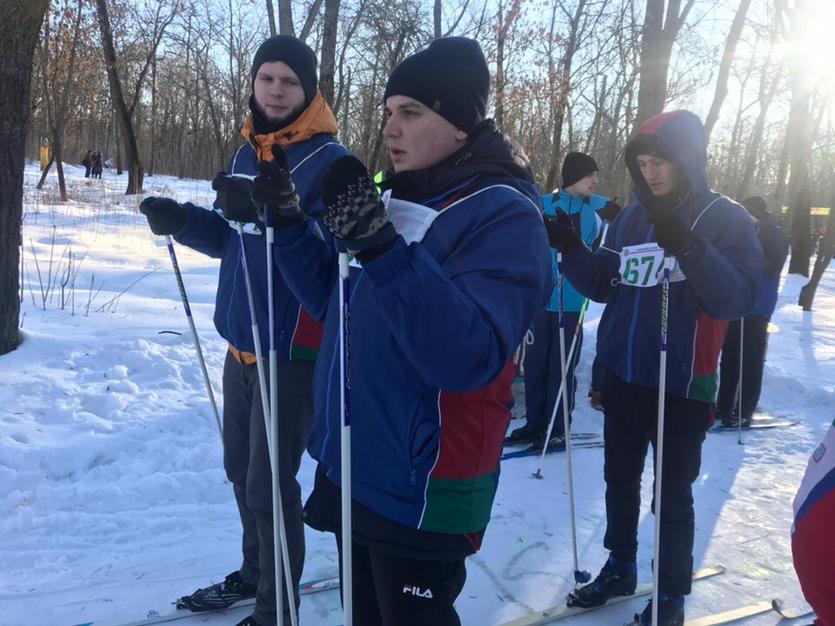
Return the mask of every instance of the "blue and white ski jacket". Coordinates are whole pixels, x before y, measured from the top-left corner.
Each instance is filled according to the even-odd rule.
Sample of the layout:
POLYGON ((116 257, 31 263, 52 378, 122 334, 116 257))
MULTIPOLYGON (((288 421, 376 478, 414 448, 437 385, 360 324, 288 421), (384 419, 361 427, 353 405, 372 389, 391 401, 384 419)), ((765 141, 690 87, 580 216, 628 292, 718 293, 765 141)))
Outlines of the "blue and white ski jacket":
MULTIPOLYGON (((490 123, 467 146, 432 170, 396 174, 394 180, 413 179, 413 220, 424 232, 406 236, 391 208, 405 198, 396 185, 388 206, 400 235, 391 249, 362 267, 355 263, 350 270, 350 405, 353 447, 352 486, 354 499, 381 516, 407 527, 454 534, 475 533, 486 528, 497 484, 502 444, 509 418, 507 403, 515 374, 511 357, 537 312, 544 306, 551 284, 549 251, 541 214, 541 196, 526 167, 515 165, 502 137, 490 123)), ((280 230, 276 236, 279 264, 292 289, 307 308, 325 318, 325 330, 314 382, 315 418, 308 449, 334 484, 340 484, 340 369, 338 335, 339 320, 336 251, 301 225, 280 230)))
POLYGON ((639 139, 645 146, 656 141, 661 153, 671 155, 679 172, 687 177, 689 192, 673 210, 690 226, 695 242, 691 249, 676 260, 670 284, 668 318, 667 392, 683 397, 708 402, 714 401, 717 385, 716 374, 718 359, 729 320, 738 319, 751 311, 759 296, 757 284, 764 268, 764 257, 749 215, 742 206, 710 190, 707 182, 705 133, 699 118, 686 110, 660 114, 646 122, 626 149, 626 161, 636 187, 632 203, 614 220, 600 249, 593 253, 584 247, 565 256, 563 262, 566 275, 580 292, 595 301, 607 303, 598 328, 597 351, 603 365, 624 381, 650 388, 658 389, 661 340, 662 283, 649 287, 631 286, 621 275, 621 257, 626 247, 655 242, 654 230, 641 199, 652 196, 638 168, 633 148, 639 139))

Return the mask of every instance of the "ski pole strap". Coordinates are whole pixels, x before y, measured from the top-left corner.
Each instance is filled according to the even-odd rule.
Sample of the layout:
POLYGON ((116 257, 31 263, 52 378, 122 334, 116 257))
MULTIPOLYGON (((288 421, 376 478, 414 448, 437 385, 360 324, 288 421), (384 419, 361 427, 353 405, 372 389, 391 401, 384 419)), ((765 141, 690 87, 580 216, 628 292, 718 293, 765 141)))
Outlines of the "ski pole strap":
POLYGON ((670 273, 669 264, 669 256, 664 256, 664 268, 662 290, 661 338, 661 351, 667 352, 668 328, 669 291, 669 277, 670 273))

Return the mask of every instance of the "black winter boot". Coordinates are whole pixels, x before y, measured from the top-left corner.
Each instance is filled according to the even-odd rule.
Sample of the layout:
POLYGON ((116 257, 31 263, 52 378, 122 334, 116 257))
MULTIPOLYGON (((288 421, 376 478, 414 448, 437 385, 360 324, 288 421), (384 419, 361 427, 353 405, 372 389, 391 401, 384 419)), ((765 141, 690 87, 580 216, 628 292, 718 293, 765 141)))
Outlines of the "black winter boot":
POLYGON ((634 594, 637 584, 637 567, 635 562, 621 563, 617 562, 611 554, 598 576, 590 583, 571 592, 568 596, 567 605, 574 607, 589 608, 602 605, 610 599, 617 596, 626 596, 634 594))
MULTIPOLYGON (((683 626, 685 622, 684 603, 684 596, 678 595, 676 596, 659 593, 658 626, 683 626)), ((652 600, 650 600, 642 613, 635 616, 635 624, 641 626, 650 626, 652 623, 652 600)))
POLYGON ((528 443, 533 441, 537 436, 541 436, 539 429, 534 428, 527 424, 515 429, 505 439, 505 445, 515 445, 528 443))

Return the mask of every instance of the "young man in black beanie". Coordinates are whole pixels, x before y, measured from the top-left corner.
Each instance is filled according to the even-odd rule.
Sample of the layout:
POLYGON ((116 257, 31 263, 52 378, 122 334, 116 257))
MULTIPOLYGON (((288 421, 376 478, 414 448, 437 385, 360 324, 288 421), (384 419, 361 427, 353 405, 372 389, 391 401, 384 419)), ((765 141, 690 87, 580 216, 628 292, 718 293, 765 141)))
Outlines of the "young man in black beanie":
MULTIPOLYGON (((545 440, 562 380, 559 328, 560 292, 559 285, 555 284, 546 307, 536 318, 532 327, 534 340, 526 352, 524 365, 526 424, 512 431, 506 440, 507 444, 531 444, 531 450, 541 451, 546 444, 545 440)), ((543 211, 545 216, 555 216, 559 210, 569 215, 585 244, 591 248, 602 234, 604 222, 611 222, 620 211, 620 207, 607 198, 593 194, 599 182, 599 169, 593 157, 580 152, 568 152, 562 166, 562 187, 543 197, 543 211)), ((563 286, 564 328, 567 360, 572 339, 577 331, 573 355, 567 365, 566 390, 570 420, 574 405, 577 384, 575 370, 581 352, 583 339, 582 328, 577 329, 584 299, 567 279, 563 286)), ((554 428, 547 444, 549 451, 565 447, 563 404, 561 400, 557 405, 554 428)), ((556 281, 558 276, 556 252, 552 250, 552 272, 556 281)))
MULTIPOLYGON (((540 211, 540 194, 521 149, 485 118, 490 73, 478 43, 464 38, 437 39, 426 49, 405 59, 391 74, 384 94, 387 122, 383 132, 393 166, 383 181, 384 203, 363 164, 351 156, 332 163, 322 181, 326 225, 342 248, 355 256, 350 278, 350 305, 352 454, 354 623, 363 626, 456 626, 461 623, 453 605, 466 577, 464 560, 480 547, 496 490, 502 443, 509 419, 507 404, 515 371, 511 357, 550 289, 550 259, 540 211)), ((313 492, 305 507, 306 522, 316 529, 334 532, 340 549, 340 380, 338 332, 339 308, 335 249, 305 226, 309 218, 276 233, 280 268, 304 306, 328 305, 320 362, 315 379, 315 419, 308 450, 319 463, 313 492)), ((272 182, 280 190, 283 176, 275 164, 272 171, 256 179, 253 198, 271 205, 258 191, 272 182)))
MULTIPOLYGON (((194 611, 218 610, 248 597, 256 597, 255 610, 239 626, 276 625, 276 578, 274 569, 273 512, 270 464, 244 276, 240 261, 241 250, 235 222, 245 223, 244 250, 253 287, 262 353, 267 356, 269 345, 265 227, 251 198, 252 178, 257 174, 259 165, 273 159, 274 146, 278 146, 289 169, 288 183, 293 187, 285 199, 310 217, 311 229, 322 213, 320 176, 330 163, 348 153, 336 139, 337 121, 317 89, 316 58, 310 47, 289 35, 267 39, 256 52, 252 68, 252 91, 249 114, 241 132, 245 140, 232 158, 226 172, 218 173, 212 184, 217 193, 213 212, 165 198, 146 198, 139 207, 156 235, 171 234, 177 241, 221 261, 214 322, 217 330, 229 343, 223 374, 224 468, 233 486, 243 528, 243 565, 221 582, 182 598, 180 604, 194 611)), ((300 488, 296 478, 313 415, 312 376, 323 329, 317 320, 321 312, 303 308, 291 292, 280 272, 274 273, 274 331, 278 361, 279 478, 293 585, 297 589, 304 562, 304 535, 300 488)), ((283 624, 289 624, 290 604, 285 595, 283 624)), ((323 224, 316 232, 328 233, 323 224)))

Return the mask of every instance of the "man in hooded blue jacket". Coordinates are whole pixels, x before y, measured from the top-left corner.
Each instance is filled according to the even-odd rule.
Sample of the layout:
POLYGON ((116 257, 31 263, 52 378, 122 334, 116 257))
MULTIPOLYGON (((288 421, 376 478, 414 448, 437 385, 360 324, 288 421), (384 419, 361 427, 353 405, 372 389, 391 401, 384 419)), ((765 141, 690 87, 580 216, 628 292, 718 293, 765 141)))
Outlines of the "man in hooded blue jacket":
MULTIPOLYGON (((716 366, 728 321, 748 314, 758 298, 757 284, 765 261, 751 221, 743 207, 710 190, 707 179, 705 133, 700 119, 686 110, 657 115, 642 125, 625 149, 625 160, 634 183, 633 202, 614 220, 600 249, 593 253, 581 243, 566 215, 546 220, 551 244, 564 252, 565 274, 583 295, 606 304, 598 329, 598 356, 606 370, 603 386, 607 528, 604 543, 611 553, 597 579, 569 595, 568 605, 587 607, 600 605, 613 596, 633 594, 636 584, 637 533, 640 509, 640 482, 648 446, 656 444, 661 336, 662 289, 660 276, 665 257, 674 257, 669 289, 665 429, 660 544, 657 548, 660 568, 659 626, 681 626, 684 622, 684 596, 690 593, 693 564, 694 518, 692 484, 699 475, 702 444, 711 421, 710 404, 716 394, 716 366)), ((649 625, 653 611, 649 603, 635 623, 649 625)))

